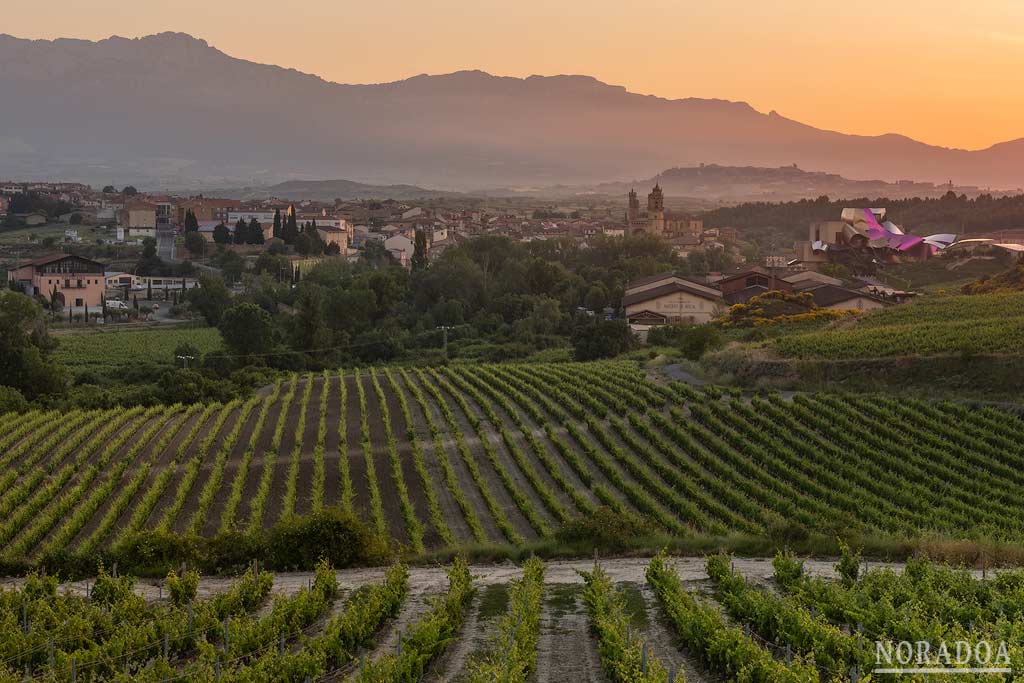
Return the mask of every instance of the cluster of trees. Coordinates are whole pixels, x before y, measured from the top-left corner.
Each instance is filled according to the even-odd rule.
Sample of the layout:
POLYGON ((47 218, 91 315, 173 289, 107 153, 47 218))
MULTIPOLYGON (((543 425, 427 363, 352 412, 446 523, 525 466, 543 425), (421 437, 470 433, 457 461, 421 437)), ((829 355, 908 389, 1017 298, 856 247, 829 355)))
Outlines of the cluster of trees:
MULTIPOLYGON (((133 196, 138 194, 138 190, 134 186, 128 185, 119 193, 129 196, 133 196)), ((105 194, 118 194, 119 192, 114 185, 105 185, 101 191, 105 194)))
POLYGON ((972 199, 950 191, 940 197, 901 199, 878 198, 870 199, 865 197, 833 200, 826 196, 787 202, 751 202, 706 211, 701 216, 708 227, 729 226, 746 229, 774 227, 793 237, 805 236, 809 223, 840 219, 842 209, 848 207, 886 207, 888 219, 913 231, 923 233, 945 232, 966 233, 1018 228, 1024 221, 1024 194, 999 197, 984 193, 972 199))
POLYGON ((73 207, 67 202, 59 199, 49 194, 31 191, 17 194, 11 196, 4 227, 20 227, 21 221, 15 214, 40 213, 52 218, 69 212, 73 207))
POLYGON ((50 395, 62 394, 66 390, 67 376, 61 365, 52 358, 52 352, 56 347, 56 341, 48 334, 45 315, 41 307, 29 297, 21 293, 7 290, 0 290, 0 411, 23 409, 26 400, 33 400, 50 395))
POLYGON ((241 217, 236 224, 234 229, 233 238, 235 244, 242 244, 259 245, 264 244, 265 239, 262 227, 258 221, 254 218, 247 223, 241 217))
POLYGON ((180 277, 193 276, 196 271, 195 265, 188 261, 173 263, 164 262, 158 255, 156 238, 146 237, 143 241, 141 253, 135 267, 135 274, 142 276, 169 276, 180 277))
POLYGON ((535 220, 573 219, 578 219, 582 216, 579 211, 573 211, 569 213, 553 210, 537 209, 532 212, 532 218, 535 220))
POLYGON ((201 277, 201 287, 188 293, 192 308, 220 330, 225 342, 224 354, 214 354, 207 362, 240 365, 268 365, 291 369, 325 367, 354 362, 379 362, 410 355, 441 361, 445 356, 496 360, 523 357, 541 349, 573 346, 581 359, 614 355, 628 348, 631 342, 624 322, 604 320, 605 307, 617 308, 628 280, 670 270, 686 270, 687 262, 677 258, 666 244, 650 237, 640 236, 626 239, 597 239, 585 248, 571 240, 522 244, 503 237, 482 237, 450 249, 429 264, 410 271, 397 266, 384 249, 353 265, 339 260, 328 261, 295 278, 275 254, 262 255, 254 270, 245 274, 243 293, 233 298, 225 282, 218 277, 201 277))
POLYGON ((303 255, 337 254, 341 251, 337 244, 324 242, 320 236, 315 220, 306 222, 300 228, 293 206, 288 212, 286 217, 282 218, 280 211, 276 209, 273 226, 273 237, 280 239, 287 245, 293 246, 296 252, 303 255))
MULTIPOLYGON (((255 245, 264 244, 265 240, 262 228, 259 222, 254 218, 248 222, 240 218, 232 231, 223 222, 214 227, 212 238, 214 242, 221 245, 234 244, 240 245, 244 244, 255 245)), ((189 231, 186 225, 186 236, 189 231)))
MULTIPOLYGON (((336 254, 340 252, 338 245, 324 242, 321 238, 314 220, 299 226, 294 211, 290 210, 286 217, 282 217, 280 210, 276 210, 273 225, 273 238, 293 247, 297 253, 305 255, 336 254)), ((240 218, 232 230, 222 223, 216 226, 213 231, 213 241, 220 245, 236 244, 261 245, 265 243, 265 238, 261 224, 254 218, 247 222, 240 218)), ((190 243, 189 233, 198 230, 198 224, 189 210, 185 218, 185 234, 186 246, 192 253, 199 254, 205 250, 205 245, 194 240, 190 243)))

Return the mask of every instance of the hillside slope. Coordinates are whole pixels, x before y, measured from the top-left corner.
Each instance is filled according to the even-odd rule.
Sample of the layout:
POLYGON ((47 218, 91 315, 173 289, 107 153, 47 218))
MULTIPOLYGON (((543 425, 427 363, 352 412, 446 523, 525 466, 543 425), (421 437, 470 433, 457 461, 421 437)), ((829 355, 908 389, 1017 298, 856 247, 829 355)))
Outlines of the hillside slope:
POLYGON ((335 505, 354 512, 374 528, 413 550, 486 543, 518 544, 554 533, 567 521, 604 506, 637 512, 675 536, 743 534, 759 537, 813 532, 831 536, 873 532, 898 538, 918 537, 923 531, 952 536, 1018 537, 1024 528, 1024 478, 1015 455, 1024 437, 1024 422, 1005 413, 917 401, 823 396, 734 400, 649 381, 630 363, 502 365, 436 370, 392 369, 292 377, 250 401, 219 405, 70 413, 35 413, 0 418, 2 480, 0 537, 6 557, 36 556, 55 549, 89 552, 108 545, 136 530, 155 529, 211 535, 222 530, 266 527, 287 516, 335 505))

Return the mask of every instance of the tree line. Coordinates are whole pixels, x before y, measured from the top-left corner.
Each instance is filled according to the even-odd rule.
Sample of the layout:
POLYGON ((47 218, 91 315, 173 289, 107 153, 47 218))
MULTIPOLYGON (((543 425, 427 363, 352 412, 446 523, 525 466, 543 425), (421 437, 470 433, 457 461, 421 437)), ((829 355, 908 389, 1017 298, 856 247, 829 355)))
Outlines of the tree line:
POLYGON ((986 193, 972 198, 951 191, 938 198, 913 198, 907 199, 869 198, 865 197, 833 200, 826 196, 787 202, 750 202, 708 210, 700 215, 707 227, 734 227, 742 229, 774 228, 794 236, 805 236, 810 222, 840 220, 842 209, 849 207, 883 207, 887 209, 886 218, 918 234, 945 232, 964 234, 1019 228, 1024 224, 1024 194, 997 197, 986 193))

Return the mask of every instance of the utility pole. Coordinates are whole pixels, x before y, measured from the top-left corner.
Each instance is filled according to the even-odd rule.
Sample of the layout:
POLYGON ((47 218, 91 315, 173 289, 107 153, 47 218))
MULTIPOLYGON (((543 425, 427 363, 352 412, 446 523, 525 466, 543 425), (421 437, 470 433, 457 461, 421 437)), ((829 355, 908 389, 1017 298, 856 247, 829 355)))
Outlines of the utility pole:
POLYGON ((188 364, 190 360, 194 360, 194 356, 190 355, 177 355, 176 358, 181 361, 182 361, 183 365, 183 369, 188 369, 188 364))
POLYGON ((445 360, 448 360, 447 343, 448 345, 448 331, 453 327, 445 325, 441 325, 436 328, 442 330, 443 334, 443 351, 445 360))
POLYGON ((776 233, 772 231, 769 244, 769 255, 767 259, 770 272, 770 289, 775 291, 775 257, 774 253, 776 246, 776 233))

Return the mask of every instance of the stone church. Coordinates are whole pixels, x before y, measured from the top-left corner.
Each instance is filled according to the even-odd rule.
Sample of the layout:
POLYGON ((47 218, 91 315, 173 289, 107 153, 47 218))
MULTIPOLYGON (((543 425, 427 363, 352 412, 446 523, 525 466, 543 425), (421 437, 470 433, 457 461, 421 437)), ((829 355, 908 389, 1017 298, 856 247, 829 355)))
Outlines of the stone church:
POLYGON ((647 212, 641 212, 639 199, 635 190, 631 190, 628 195, 628 206, 625 219, 628 234, 633 235, 644 233, 666 238, 673 237, 688 236, 699 237, 703 231, 703 222, 683 215, 666 214, 664 203, 664 194, 658 181, 654 187, 647 197, 647 212))

